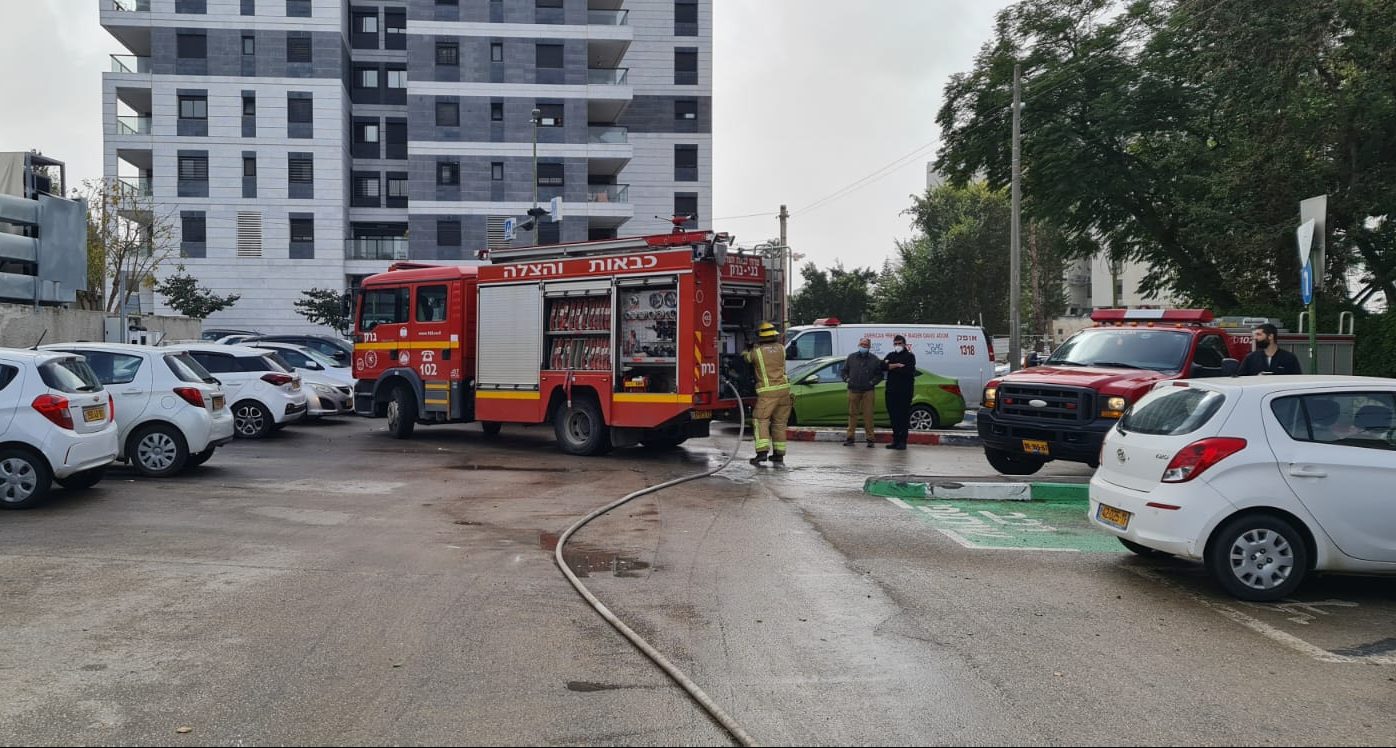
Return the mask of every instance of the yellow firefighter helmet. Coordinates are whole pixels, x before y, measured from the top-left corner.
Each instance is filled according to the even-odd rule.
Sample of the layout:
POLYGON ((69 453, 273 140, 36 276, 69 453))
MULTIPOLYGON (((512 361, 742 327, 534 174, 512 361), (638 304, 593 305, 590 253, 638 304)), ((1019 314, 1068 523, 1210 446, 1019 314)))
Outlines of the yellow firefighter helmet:
POLYGON ((763 322, 758 328, 757 334, 759 339, 764 340, 768 340, 776 338, 779 334, 778 330, 774 325, 769 322, 763 322))

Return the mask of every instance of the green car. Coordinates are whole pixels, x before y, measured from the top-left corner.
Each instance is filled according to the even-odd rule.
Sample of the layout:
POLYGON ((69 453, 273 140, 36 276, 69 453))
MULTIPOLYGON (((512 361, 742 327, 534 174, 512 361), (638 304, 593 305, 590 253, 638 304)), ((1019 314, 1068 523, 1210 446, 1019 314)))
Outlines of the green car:
MULTIPOLYGON (((788 375, 794 402, 793 424, 808 426, 824 425, 845 426, 848 421, 847 385, 841 377, 845 358, 833 356, 811 360, 792 370, 788 375)), ((965 405, 957 380, 935 374, 924 369, 918 369, 913 390, 910 429, 916 431, 951 427, 963 419, 965 405)), ((885 381, 877 386, 874 420, 878 427, 890 427, 890 418, 885 408, 885 381)))

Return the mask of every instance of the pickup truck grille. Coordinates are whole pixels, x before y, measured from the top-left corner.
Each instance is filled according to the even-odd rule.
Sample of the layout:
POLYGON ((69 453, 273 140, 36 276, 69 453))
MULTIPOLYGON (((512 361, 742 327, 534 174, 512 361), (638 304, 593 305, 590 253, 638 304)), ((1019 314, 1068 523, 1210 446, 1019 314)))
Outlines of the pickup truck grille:
POLYGON ((1090 422, 1094 415, 1095 392, 1087 389, 1038 385, 1005 384, 998 387, 998 410, 1004 416, 1051 422, 1090 422), (1035 400, 1046 404, 1040 407, 1030 404, 1035 400))

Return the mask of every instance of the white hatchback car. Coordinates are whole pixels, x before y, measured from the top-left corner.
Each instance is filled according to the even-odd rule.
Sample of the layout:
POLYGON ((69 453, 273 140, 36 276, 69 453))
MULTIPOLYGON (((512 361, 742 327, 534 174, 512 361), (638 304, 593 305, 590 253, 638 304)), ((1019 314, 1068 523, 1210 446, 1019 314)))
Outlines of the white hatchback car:
POLYGON ((279 361, 301 376, 308 400, 308 417, 315 418, 326 416, 353 414, 353 387, 355 381, 350 367, 341 365, 332 358, 308 347, 289 343, 273 342, 249 342, 246 346, 275 352, 279 361))
POLYGON ((1090 482, 1090 520, 1118 537, 1130 550, 1145 554, 1156 551, 1203 561, 1214 579, 1233 596, 1249 600, 1276 600, 1290 595, 1311 571, 1396 575, 1396 404, 1396 379, 1330 376, 1265 376, 1163 382, 1136 403, 1105 436, 1099 468, 1090 482))
POLYGON ((57 350, 81 355, 114 399, 119 431, 120 456, 147 477, 167 477, 207 461, 217 447, 232 441, 234 434, 234 420, 222 389, 211 375, 187 353, 162 348, 114 343, 72 343, 43 346, 45 350, 57 350))
POLYGON ((270 351, 233 345, 214 344, 186 344, 171 346, 166 350, 186 352, 218 380, 232 407, 235 436, 242 438, 263 438, 273 430, 303 417, 307 410, 307 397, 302 388, 301 378, 276 361, 270 351))
POLYGON ((117 457, 117 426, 113 417, 112 399, 82 358, 71 354, 43 351, 0 349, 0 507, 13 509, 30 507, 44 500, 54 481, 69 489, 89 488, 101 480, 106 467, 117 457))

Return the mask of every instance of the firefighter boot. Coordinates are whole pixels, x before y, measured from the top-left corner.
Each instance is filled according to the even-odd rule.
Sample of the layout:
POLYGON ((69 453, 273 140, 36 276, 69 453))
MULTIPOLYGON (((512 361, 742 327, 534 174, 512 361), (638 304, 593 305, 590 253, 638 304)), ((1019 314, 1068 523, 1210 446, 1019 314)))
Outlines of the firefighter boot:
POLYGON ((756 453, 755 457, 750 459, 749 463, 755 466, 760 466, 763 461, 767 460, 767 453, 763 451, 756 453))
POLYGON ((776 452, 771 456, 770 461, 773 465, 784 465, 784 453, 776 452))

